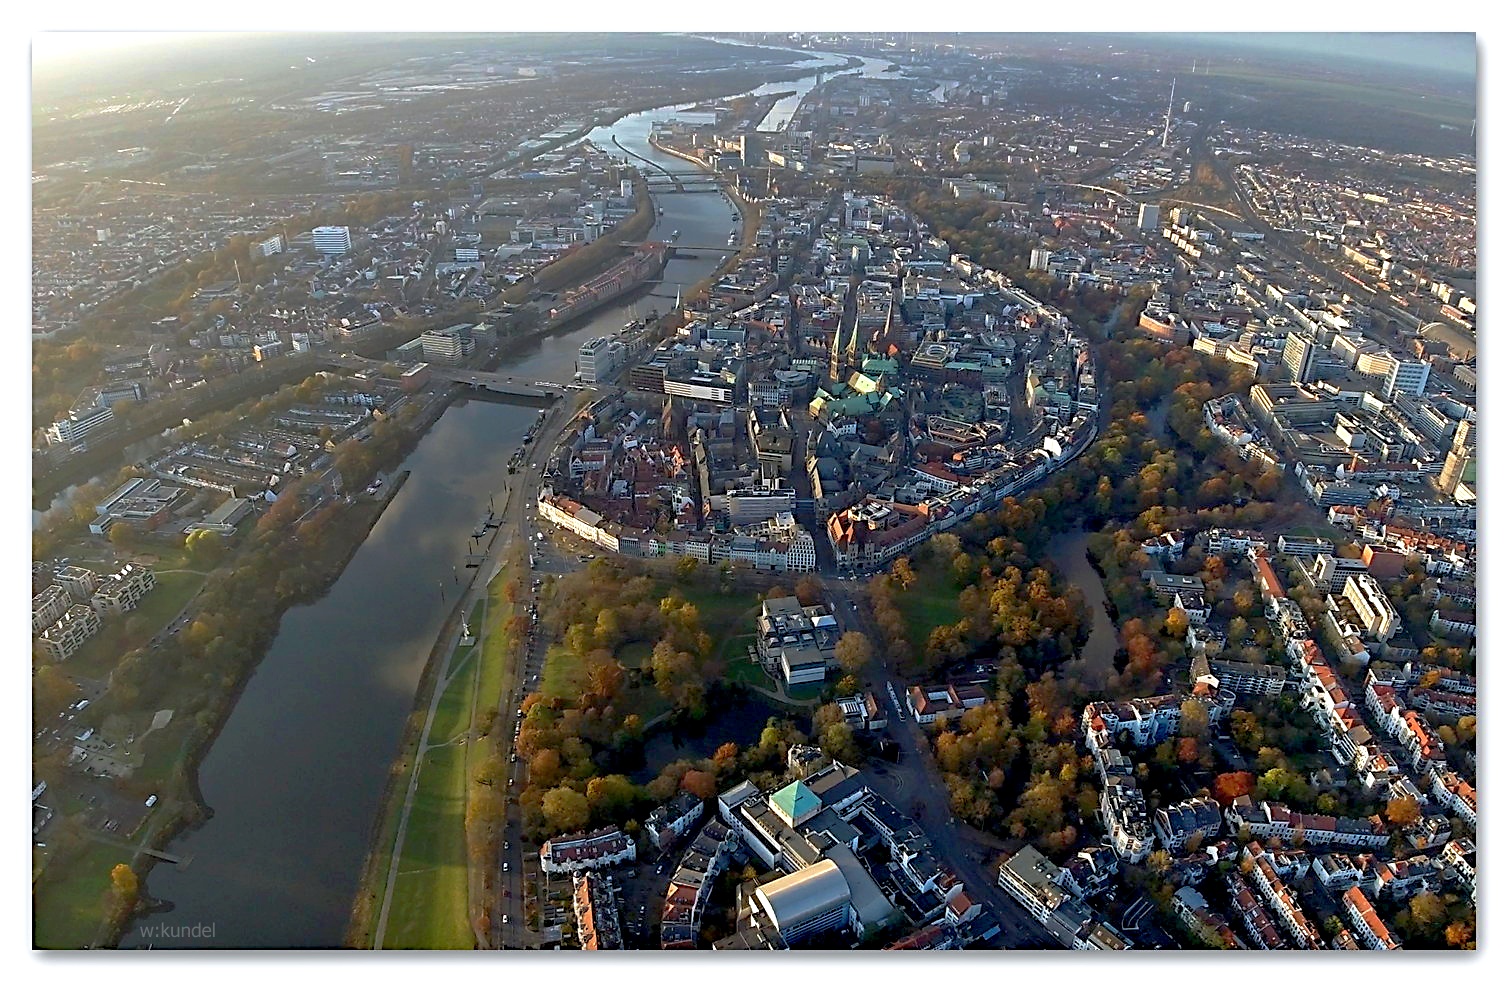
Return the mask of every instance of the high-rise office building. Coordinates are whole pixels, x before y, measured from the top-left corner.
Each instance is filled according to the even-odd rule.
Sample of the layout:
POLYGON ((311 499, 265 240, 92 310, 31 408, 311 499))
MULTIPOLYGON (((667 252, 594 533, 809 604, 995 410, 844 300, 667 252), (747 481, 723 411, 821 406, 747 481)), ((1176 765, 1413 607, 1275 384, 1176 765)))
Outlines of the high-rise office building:
POLYGON ((348 226, 322 226, 313 228, 312 233, 313 244, 316 251, 325 255, 341 255, 349 251, 351 247, 351 238, 348 226))
POLYGON ((455 365, 460 363, 474 352, 475 346, 471 324, 459 324, 447 328, 425 331, 420 337, 425 360, 434 363, 455 365))
POLYGON ((1317 347, 1311 338, 1301 333, 1290 333, 1286 339, 1282 361, 1288 370, 1293 381, 1301 383, 1312 381, 1315 374, 1315 363, 1317 359, 1317 347))
POLYGON ((1431 371, 1429 362, 1418 360, 1393 360, 1383 392, 1384 397, 1391 400, 1401 393, 1417 397, 1422 396, 1431 371))

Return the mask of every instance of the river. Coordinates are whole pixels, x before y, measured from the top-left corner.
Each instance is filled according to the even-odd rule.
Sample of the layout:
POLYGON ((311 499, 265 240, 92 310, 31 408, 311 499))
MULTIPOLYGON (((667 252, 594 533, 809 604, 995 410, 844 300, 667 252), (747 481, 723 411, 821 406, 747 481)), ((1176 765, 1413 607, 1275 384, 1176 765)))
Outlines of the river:
POLYGON ((1103 687, 1114 670, 1114 659, 1119 646, 1117 630, 1106 609, 1107 598, 1102 579, 1087 559, 1087 544, 1090 532, 1081 528, 1055 535, 1048 543, 1047 558, 1067 582, 1080 588, 1083 592, 1088 609, 1091 631, 1077 658, 1063 666, 1065 673, 1074 675, 1093 688, 1103 687))
MULTIPOLYGON (((173 903, 173 910, 140 919, 121 946, 144 946, 143 926, 159 938, 176 933, 171 946, 233 948, 335 947, 340 946, 367 846, 367 836, 427 657, 446 612, 439 593, 464 555, 466 538, 506 473, 506 460, 536 415, 534 409, 492 402, 458 402, 427 432, 404 464, 413 472, 331 590, 316 603, 288 611, 272 644, 199 768, 199 788, 213 815, 203 826, 174 840, 168 851, 192 858, 186 866, 159 863, 146 878, 150 895, 173 903), (189 938, 183 933, 195 925, 213 926, 213 937, 189 938)), ((522 376, 566 382, 573 377, 576 351, 586 338, 620 329, 628 318, 671 309, 677 286, 689 287, 716 267, 717 253, 670 260, 662 284, 609 305, 581 321, 513 349, 503 363, 522 376)), ((734 207, 723 194, 673 193, 656 196, 661 214, 650 237, 665 238, 675 229, 690 243, 724 243, 733 225, 734 207)), ((646 141, 653 121, 673 116, 676 106, 636 114, 589 134, 593 142, 612 153, 612 139, 675 173, 696 172, 695 165, 656 151, 646 141)))
MULTIPOLYGON (((771 81, 746 94, 761 97, 783 92, 790 93, 774 103, 756 128, 758 133, 776 133, 786 129, 805 98, 819 83, 840 76, 857 74, 867 78, 902 78, 901 73, 892 71, 893 62, 881 59, 768 45, 756 45, 719 37, 719 43, 745 47, 757 47, 767 50, 782 51, 805 56, 800 65, 814 70, 814 74, 790 80, 771 81), (858 58, 862 64, 853 68, 837 71, 830 70, 847 64, 850 58, 858 58)), ((664 113, 666 118, 673 114, 673 110, 690 107, 689 103, 681 106, 653 111, 664 113)))

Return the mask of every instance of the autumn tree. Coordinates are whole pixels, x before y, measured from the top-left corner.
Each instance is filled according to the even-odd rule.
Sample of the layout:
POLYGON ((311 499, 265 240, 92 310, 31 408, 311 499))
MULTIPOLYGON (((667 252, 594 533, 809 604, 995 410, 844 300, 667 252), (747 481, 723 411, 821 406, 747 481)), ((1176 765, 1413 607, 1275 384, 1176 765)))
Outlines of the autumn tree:
POLYGON ((1401 795, 1390 800, 1385 807, 1385 816, 1387 821, 1397 826, 1408 826, 1418 821, 1421 815, 1421 808, 1419 802, 1410 795, 1401 795))
POLYGON ((134 547, 138 539, 138 533, 134 527, 124 522, 113 522, 110 527, 108 534, 109 542, 118 549, 127 550, 134 547))
POLYGON ((1425 891, 1414 896, 1409 903, 1409 911, 1415 931, 1428 936, 1436 936, 1445 928, 1448 915, 1447 905, 1441 897, 1433 892, 1425 891))
POLYGON ((561 758, 558 750, 551 748, 540 749, 529 759, 528 770, 528 780, 531 785, 544 788, 553 786, 559 779, 561 772, 561 758))
POLYGON ((1208 740, 1210 733, 1210 726, 1208 709, 1205 703, 1198 699, 1190 698, 1182 701, 1179 725, 1179 731, 1182 736, 1196 739, 1196 741, 1204 742, 1208 740))
POLYGON ((545 792, 541 802, 543 815, 551 828, 557 833, 583 829, 587 826, 590 815, 590 805, 585 795, 569 787, 561 786, 545 792))
POLYGON ((1456 921, 1447 926, 1445 930, 1445 939, 1447 944, 1454 948, 1463 949, 1475 949, 1474 936, 1474 924, 1470 924, 1464 921, 1456 921))
POLYGON ((1198 740, 1192 737, 1181 737, 1177 740, 1176 751, 1176 758, 1179 763, 1185 765, 1191 765, 1197 763, 1200 753, 1200 744, 1198 740))
POLYGON ((121 863, 113 867, 110 874, 111 884, 110 894, 114 908, 120 917, 129 914, 136 909, 139 898, 139 880, 133 868, 127 864, 121 863))
POLYGON ((697 769, 690 769, 682 776, 680 785, 681 789, 705 801, 716 795, 717 780, 715 775, 706 771, 697 769))
POLYGON ((901 556, 894 561, 890 570, 890 574, 896 585, 904 591, 909 589, 917 582, 917 576, 907 556, 901 556))
POLYGON ((859 676, 872 659, 873 655, 872 645, 867 635, 859 631, 848 631, 842 635, 836 645, 835 656, 841 669, 847 674, 859 676))
POLYGON ((813 717, 813 736, 820 748, 832 758, 851 764, 859 761, 859 751, 851 730, 846 722, 842 709, 834 703, 825 703, 817 709, 813 717))
POLYGON ((639 791, 629 779, 620 773, 592 778, 587 784, 585 796, 591 810, 594 824, 603 824, 620 820, 638 799, 639 791))
POLYGON ((197 565, 210 566, 218 562, 225 552, 224 538, 218 533, 207 529, 199 529, 189 534, 185 541, 185 548, 192 561, 197 565))
POLYGON ((716 773, 720 776, 728 774, 737 765, 740 751, 738 745, 732 742, 726 742, 718 747, 711 758, 716 773))
POLYGON ((823 588, 820 579, 809 574, 797 580, 795 587, 795 595, 803 607, 823 603, 823 588))

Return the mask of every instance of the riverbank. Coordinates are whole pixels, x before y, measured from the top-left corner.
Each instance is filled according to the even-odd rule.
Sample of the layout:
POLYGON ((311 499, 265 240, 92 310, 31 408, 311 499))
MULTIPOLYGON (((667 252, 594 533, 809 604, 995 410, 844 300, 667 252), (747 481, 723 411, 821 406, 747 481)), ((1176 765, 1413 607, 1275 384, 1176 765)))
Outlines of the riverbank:
MULTIPOLYGON (((155 814, 160 824, 150 824, 137 841, 88 837, 71 856, 55 855, 33 887, 38 912, 67 903, 75 913, 68 926, 37 934, 37 945, 60 948, 115 946, 132 925, 135 916, 110 921, 99 899, 107 889, 108 867, 118 860, 132 866, 141 882, 144 907, 152 902, 145 886, 148 874, 160 862, 147 851, 163 852, 177 838, 213 817, 198 785, 198 766, 219 735, 256 670, 265 649, 211 707, 207 728, 190 730, 176 746, 171 742, 148 754, 141 770, 164 775, 155 814), (93 894, 93 901, 78 902, 79 895, 93 894), (103 864, 99 859, 106 854, 119 858, 103 864), (93 885, 78 882, 79 878, 97 880, 93 885)), ((307 565, 320 571, 320 594, 297 602, 308 603, 331 588, 410 475, 408 470, 394 476, 388 493, 380 500, 357 500, 339 518, 321 554, 309 556, 307 565)), ((267 616, 276 623, 295 603, 290 602, 267 616)), ((206 711, 199 712, 189 725, 206 723, 206 711)), ((39 912, 37 922, 52 920, 39 912)))
POLYGON ((658 140, 651 134, 648 138, 648 144, 659 151, 694 164, 702 170, 718 178, 721 188, 739 211, 742 232, 739 244, 739 251, 720 264, 706 277, 697 283, 686 295, 687 299, 700 298, 716 279, 745 260, 752 257, 755 252, 755 240, 763 214, 764 203, 746 197, 727 173, 718 171, 699 158, 658 140))
POLYGON ((527 281, 521 281, 503 292, 502 301, 514 304, 526 302, 540 292, 555 292, 587 281, 623 258, 620 252, 622 242, 641 242, 653 226, 655 217, 654 204, 644 177, 635 170, 633 180, 638 202, 634 214, 594 241, 574 250, 567 251, 529 276, 527 281))
MULTIPOLYGON (((359 883, 344 941, 345 947, 367 949, 373 946, 377 915, 381 904, 380 890, 389 876, 391 855, 398 833, 404 797, 400 792, 412 779, 420 758, 419 749, 425 724, 429 717, 424 710, 434 702, 436 687, 442 680, 449 683, 451 679, 442 679, 447 655, 454 651, 456 630, 461 622, 463 594, 445 620, 427 659, 401 739, 400 749, 384 788, 367 837, 367 855, 359 876, 359 883)), ((473 619, 469 613, 465 619, 469 628, 473 619)))
MULTIPOLYGON (((350 948, 465 947, 458 944, 457 923, 467 923, 482 947, 479 923, 490 923, 494 849, 478 857, 469 840, 496 841, 504 815, 472 806, 471 795, 497 795, 486 759, 501 752, 505 731, 498 729, 500 706, 516 684, 518 672, 514 618, 519 605, 506 596, 510 580, 518 597, 527 590, 524 550, 508 520, 529 494, 530 468, 520 468, 517 484, 504 488, 500 519, 430 649, 394 762, 374 816, 344 938, 350 948), (460 730, 458 720, 462 668, 474 674, 467 726, 460 730), (476 639, 459 667, 452 670, 463 611, 476 639), (422 839, 423 863, 402 869, 411 842, 422 839), (396 883, 395 872, 423 874, 424 881, 396 883), (447 757, 426 767, 426 757, 440 749, 447 757), (458 921, 444 912, 466 911, 458 921), (501 546, 509 561, 494 552, 501 546)), ((575 412, 559 404, 551 408, 529 454, 552 444, 575 412)))

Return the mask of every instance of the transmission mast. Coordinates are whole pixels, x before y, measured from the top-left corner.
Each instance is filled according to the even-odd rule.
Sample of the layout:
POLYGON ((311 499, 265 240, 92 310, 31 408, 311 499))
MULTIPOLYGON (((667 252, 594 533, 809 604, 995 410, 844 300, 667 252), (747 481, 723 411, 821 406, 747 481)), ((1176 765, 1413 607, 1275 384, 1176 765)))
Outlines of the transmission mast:
POLYGON ((1163 150, 1167 148, 1171 122, 1171 117, 1174 101, 1174 94, 1176 91, 1176 76, 1170 89, 1170 94, 1164 129, 1161 144, 1163 150))

